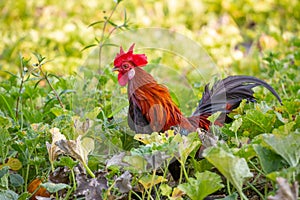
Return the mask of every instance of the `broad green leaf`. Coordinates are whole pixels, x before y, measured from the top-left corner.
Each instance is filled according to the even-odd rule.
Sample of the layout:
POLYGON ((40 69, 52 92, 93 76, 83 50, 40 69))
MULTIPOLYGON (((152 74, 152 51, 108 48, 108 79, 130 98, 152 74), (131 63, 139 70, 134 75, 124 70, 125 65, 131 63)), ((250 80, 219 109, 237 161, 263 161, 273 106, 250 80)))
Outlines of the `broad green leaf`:
POLYGON ((286 160, 288 164, 292 167, 296 167, 299 163, 300 159, 300 150, 299 152, 300 146, 300 134, 296 133, 291 133, 288 135, 281 135, 275 134, 277 135, 265 134, 263 136, 263 141, 269 145, 276 153, 286 160))
POLYGON ((207 170, 211 170, 213 167, 213 166, 209 161, 208 163, 207 159, 202 159, 199 161, 192 157, 191 156, 190 160, 193 165, 194 168, 196 172, 203 172, 207 170))
POLYGON ((207 171, 206 171, 202 173, 197 172, 195 175, 196 179, 192 178, 189 178, 189 182, 178 185, 178 188, 184 192, 193 200, 201 200, 205 198, 207 196, 224 187, 225 186, 221 183, 222 181, 220 176, 214 173, 207 171))
POLYGON ((47 191, 51 192, 49 193, 54 193, 59 191, 63 189, 67 189, 72 188, 68 185, 63 183, 54 184, 56 183, 49 182, 45 182, 47 183, 42 183, 41 186, 47 189, 47 191))
POLYGON ((249 137, 252 138, 259 134, 271 132, 274 126, 274 124, 277 118, 275 114, 264 113, 258 110, 247 110, 246 115, 242 116, 242 117, 243 122, 240 128, 244 131, 248 131, 249 133, 249 137))
POLYGON ((161 184, 160 187, 161 194, 164 196, 170 196, 172 192, 172 188, 167 184, 161 184))
POLYGON ((267 148, 257 144, 253 144, 254 149, 257 154, 258 157, 263 170, 266 173, 271 173, 271 172, 279 170, 282 166, 283 167, 282 157, 275 153, 271 150, 267 148))
POLYGON ((147 161, 142 156, 136 155, 132 155, 134 156, 125 156, 123 159, 124 162, 128 163, 131 167, 129 167, 132 172, 133 170, 139 172, 145 172, 147 167, 147 161))
POLYGON ((203 155, 207 160, 211 163, 226 177, 237 190, 241 196, 245 196, 242 192, 243 181, 244 182, 246 178, 252 177, 253 175, 250 171, 246 161, 244 158, 240 158, 236 156, 235 156, 231 153, 224 150, 223 147, 218 146, 216 147, 211 147, 204 150, 203 155))
POLYGON ((295 127, 296 123, 297 122, 292 121, 292 122, 287 123, 281 126, 276 129, 273 129, 272 133, 275 134, 283 134, 287 135, 292 132, 294 127, 295 127))
POLYGON ((74 161, 71 157, 66 156, 62 156, 57 163, 57 165, 62 166, 66 166, 71 169, 73 169, 78 163, 78 161, 74 161))
POLYGON ((145 189, 150 189, 148 188, 152 187, 157 184, 167 181, 167 179, 166 179, 162 176, 158 176, 156 175, 154 176, 150 174, 148 174, 144 176, 139 180, 140 185, 141 183, 145 189))
POLYGON ((189 155, 192 157, 194 157, 196 152, 199 148, 201 144, 199 137, 197 132, 193 132, 195 133, 191 133, 187 136, 182 136, 182 140, 179 144, 179 149, 178 147, 180 157, 179 160, 181 160, 182 163, 185 163, 189 155))
POLYGON ((2 190, 4 191, 0 191, 0 199, 3 200, 18 200, 18 194, 11 190, 2 190))
POLYGON ((9 171, 9 167, 5 166, 1 166, 0 169, 0 180, 6 173, 7 175, 9 171))
POLYGON ((15 187, 19 187, 23 185, 24 184, 24 180, 22 176, 18 174, 10 174, 9 177, 10 184, 15 187))
POLYGON ((244 158, 247 160, 249 160, 257 155, 256 152, 255 152, 252 144, 246 144, 244 145, 238 150, 239 151, 234 154, 239 157, 244 158))

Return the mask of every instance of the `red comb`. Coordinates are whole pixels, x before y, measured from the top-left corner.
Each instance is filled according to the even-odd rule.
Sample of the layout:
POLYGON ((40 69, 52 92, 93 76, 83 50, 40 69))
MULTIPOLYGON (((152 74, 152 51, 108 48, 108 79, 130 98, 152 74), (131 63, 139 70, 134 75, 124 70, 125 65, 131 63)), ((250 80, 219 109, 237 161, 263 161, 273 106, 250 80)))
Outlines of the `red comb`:
POLYGON ((133 54, 134 44, 132 44, 128 51, 128 52, 125 53, 121 45, 120 49, 120 53, 118 53, 114 61, 114 65, 115 67, 119 67, 121 66, 123 62, 128 62, 128 61, 132 62, 135 66, 144 66, 148 63, 147 58, 145 54, 133 54))

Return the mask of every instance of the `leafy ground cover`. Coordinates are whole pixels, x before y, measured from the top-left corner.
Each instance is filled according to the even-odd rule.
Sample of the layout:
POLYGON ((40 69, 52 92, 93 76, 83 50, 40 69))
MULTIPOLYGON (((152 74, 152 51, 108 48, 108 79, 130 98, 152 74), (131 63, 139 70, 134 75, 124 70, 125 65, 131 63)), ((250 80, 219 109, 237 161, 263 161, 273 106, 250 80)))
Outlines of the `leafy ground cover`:
MULTIPOLYGON (((106 3, 90 0, 88 4, 71 2, 65 4, 52 1, 20 1, 1 2, 1 34, 3 39, 0 48, 1 57, 0 66, 1 83, 0 90, 0 199, 33 199, 41 195, 47 198, 66 199, 268 199, 299 199, 300 161, 300 137, 299 133, 300 83, 299 67, 300 59, 300 44, 299 35, 300 5, 298 1, 263 1, 258 4, 251 1, 231 2, 218 0, 214 1, 144 1, 113 1, 106 3), (111 71, 112 65, 106 56, 110 51, 117 52, 120 44, 111 42, 126 30, 147 27, 166 28, 184 35, 202 46, 211 58, 221 76, 236 74, 252 75, 265 80, 272 85, 282 98, 282 105, 264 89, 256 88, 257 103, 243 103, 230 115, 234 120, 223 127, 211 126, 211 133, 196 132, 186 136, 176 135, 171 131, 146 135, 135 134, 129 130, 126 121, 126 108, 127 104, 126 89, 117 87, 116 75, 111 71), (168 164, 177 159, 181 165, 179 181, 175 182, 168 172, 168 164), (200 146, 205 147, 200 159, 195 157, 200 146)), ((168 80, 167 84, 172 90, 174 98, 185 112, 192 112, 191 104, 196 105, 207 81, 199 80, 199 76, 190 75, 188 79, 194 100, 187 99, 184 91, 175 79, 168 80)), ((180 66, 183 62, 174 57, 152 53, 148 71, 155 74, 155 67, 160 64, 171 66, 180 74, 187 68, 180 66)), ((158 79, 173 77, 169 72, 161 70, 158 79)), ((149 34, 144 36, 138 42, 154 37, 149 34)), ((215 78, 212 73, 207 73, 212 83, 215 78)), ((214 122, 216 115, 209 119, 214 122)))

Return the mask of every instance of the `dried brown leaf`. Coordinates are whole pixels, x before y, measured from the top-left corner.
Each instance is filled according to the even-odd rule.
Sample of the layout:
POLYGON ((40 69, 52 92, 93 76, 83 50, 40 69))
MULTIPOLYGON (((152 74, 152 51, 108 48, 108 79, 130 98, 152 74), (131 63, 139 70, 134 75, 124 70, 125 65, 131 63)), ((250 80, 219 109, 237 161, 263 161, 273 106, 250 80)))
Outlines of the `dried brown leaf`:
POLYGON ((59 147, 55 144, 56 142, 62 140, 66 140, 66 137, 62 134, 60 133, 59 129, 55 127, 55 128, 50 129, 50 133, 52 134, 52 142, 51 144, 47 142, 46 143, 47 148, 49 156, 49 159, 52 164, 55 160, 56 160, 59 155, 63 153, 59 147))
POLYGON ((287 180, 281 177, 278 177, 276 180, 278 184, 278 189, 275 196, 270 196, 269 195, 268 200, 297 200, 298 196, 298 191, 299 185, 298 187, 298 182, 295 182, 291 185, 289 184, 287 180))

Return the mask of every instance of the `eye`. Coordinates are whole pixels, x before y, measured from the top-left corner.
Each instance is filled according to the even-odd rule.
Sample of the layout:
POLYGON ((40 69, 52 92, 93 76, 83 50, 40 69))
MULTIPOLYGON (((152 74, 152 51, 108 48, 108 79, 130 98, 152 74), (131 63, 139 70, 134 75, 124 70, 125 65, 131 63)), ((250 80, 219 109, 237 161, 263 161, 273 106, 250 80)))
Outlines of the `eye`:
POLYGON ((129 64, 123 64, 122 68, 123 67, 125 69, 129 68, 129 64))

